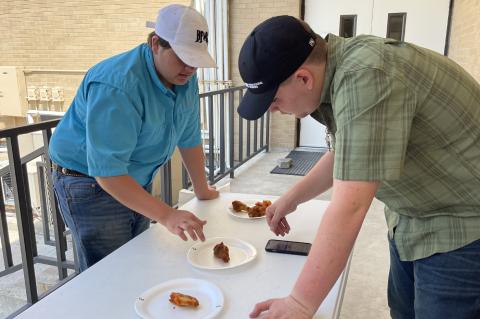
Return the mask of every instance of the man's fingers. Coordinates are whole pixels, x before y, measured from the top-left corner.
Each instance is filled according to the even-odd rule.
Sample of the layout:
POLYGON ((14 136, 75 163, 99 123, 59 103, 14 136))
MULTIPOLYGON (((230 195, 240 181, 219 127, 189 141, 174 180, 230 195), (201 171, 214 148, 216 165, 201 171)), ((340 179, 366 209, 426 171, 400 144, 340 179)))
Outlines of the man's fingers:
POLYGON ((178 226, 177 226, 175 230, 175 234, 177 234, 182 240, 187 241, 188 239, 185 234, 183 229, 178 226))
POLYGON ((275 214, 273 217, 271 222, 270 225, 271 230, 274 231, 278 226, 278 225, 280 218, 279 214, 275 214))
POLYGON ((200 227, 196 228, 195 227, 195 231, 198 237, 198 239, 199 237, 201 241, 205 241, 205 237, 203 231, 204 230, 200 227))
POLYGON ((195 232, 193 227, 189 225, 187 225, 186 230, 191 238, 195 241, 197 240, 197 236, 195 232))
POLYGON ((286 233, 289 233, 290 229, 290 226, 288 222, 285 217, 283 217, 280 222, 286 233))
POLYGON ((203 221, 194 216, 195 217, 193 221, 188 221, 188 220, 184 222, 185 226, 183 228, 188 232, 190 236, 193 240, 197 240, 198 238, 202 241, 204 241, 205 237, 203 233, 203 227, 206 223, 206 221, 203 221))
POLYGON ((269 299, 271 300, 264 301, 256 304, 253 310, 250 314, 250 318, 256 318, 264 311, 268 310, 274 300, 275 299, 269 299))

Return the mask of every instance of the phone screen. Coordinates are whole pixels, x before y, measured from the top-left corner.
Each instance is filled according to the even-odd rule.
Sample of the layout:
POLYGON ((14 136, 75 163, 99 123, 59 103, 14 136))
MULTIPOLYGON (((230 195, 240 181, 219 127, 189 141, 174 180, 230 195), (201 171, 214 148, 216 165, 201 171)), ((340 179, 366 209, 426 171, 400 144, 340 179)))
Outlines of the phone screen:
POLYGON ((307 256, 309 252, 311 247, 311 243, 280 240, 271 239, 267 243, 265 250, 269 252, 273 252, 289 254, 300 255, 307 256))

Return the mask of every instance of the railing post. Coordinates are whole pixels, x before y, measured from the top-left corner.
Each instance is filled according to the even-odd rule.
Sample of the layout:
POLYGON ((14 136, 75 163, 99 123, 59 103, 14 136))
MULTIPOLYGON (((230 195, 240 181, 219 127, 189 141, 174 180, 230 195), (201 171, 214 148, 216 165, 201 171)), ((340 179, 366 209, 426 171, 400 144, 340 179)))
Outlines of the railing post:
POLYGON ((27 303, 32 304, 38 301, 38 295, 35 276, 33 255, 31 237, 32 229, 30 229, 31 225, 27 220, 32 217, 28 215, 27 203, 25 199, 25 188, 18 142, 18 137, 16 136, 6 138, 7 142, 8 154, 10 166, 10 174, 14 191, 14 196, 20 243, 23 269, 26 291, 27 303))
POLYGON ((65 267, 67 245, 65 235, 65 225, 61 216, 57 201, 54 194, 52 173, 51 170, 51 162, 48 151, 49 144, 52 133, 50 128, 42 130, 42 133, 44 146, 44 158, 46 166, 45 173, 46 171, 46 177, 49 200, 52 211, 52 217, 53 221, 57 262, 57 267, 59 280, 62 280, 68 276, 66 265, 65 267))

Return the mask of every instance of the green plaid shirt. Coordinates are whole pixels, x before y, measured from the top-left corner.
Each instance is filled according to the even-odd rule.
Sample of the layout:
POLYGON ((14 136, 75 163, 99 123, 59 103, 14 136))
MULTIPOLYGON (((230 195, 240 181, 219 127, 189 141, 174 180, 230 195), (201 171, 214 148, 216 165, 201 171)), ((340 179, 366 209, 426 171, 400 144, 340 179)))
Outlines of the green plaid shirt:
POLYGON ((334 178, 343 180, 382 181, 375 196, 386 205, 385 211, 390 237, 395 239, 401 260, 414 260, 459 248, 480 238, 480 85, 454 62, 435 52, 406 43, 370 36, 362 36, 346 39, 329 34, 327 65, 320 107, 311 115, 327 126, 333 137, 334 159, 334 178))

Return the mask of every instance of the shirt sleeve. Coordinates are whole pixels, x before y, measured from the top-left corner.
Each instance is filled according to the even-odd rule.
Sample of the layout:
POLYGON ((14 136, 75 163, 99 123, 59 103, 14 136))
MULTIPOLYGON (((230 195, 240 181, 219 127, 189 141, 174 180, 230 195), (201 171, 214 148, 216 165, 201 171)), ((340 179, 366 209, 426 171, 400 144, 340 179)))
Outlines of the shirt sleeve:
POLYGON ((194 101, 192 107, 188 106, 190 110, 187 119, 187 123, 184 131, 179 140, 177 144, 179 148, 189 148, 197 146, 201 143, 200 120, 200 107, 199 94, 198 83, 196 77, 192 81, 194 93, 192 100, 194 101))
POLYGON ((335 133, 335 145, 334 178, 342 180, 354 180, 371 181, 394 180, 398 179, 402 173, 413 118, 415 111, 415 97, 400 80, 391 79, 384 71, 377 69, 362 69, 357 71, 346 73, 335 86, 334 102, 334 113, 337 129, 335 133))
POLYGON ((130 157, 137 143, 138 136, 141 128, 141 112, 136 107, 125 92, 105 84, 96 82, 89 85, 87 95, 86 132, 86 146, 88 169, 89 176, 99 176, 103 177, 112 176, 127 175, 130 157))

